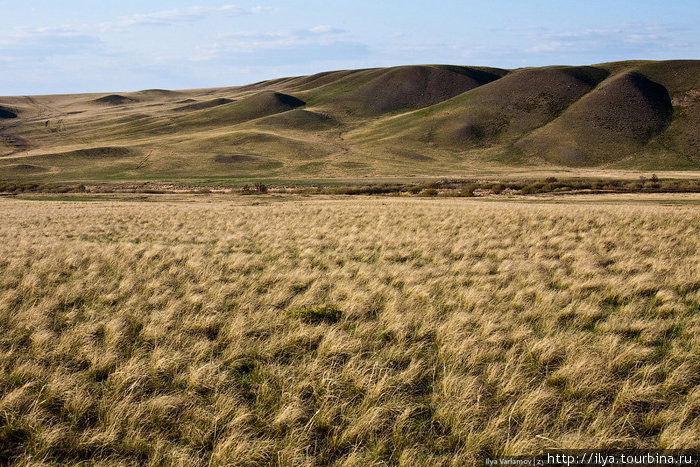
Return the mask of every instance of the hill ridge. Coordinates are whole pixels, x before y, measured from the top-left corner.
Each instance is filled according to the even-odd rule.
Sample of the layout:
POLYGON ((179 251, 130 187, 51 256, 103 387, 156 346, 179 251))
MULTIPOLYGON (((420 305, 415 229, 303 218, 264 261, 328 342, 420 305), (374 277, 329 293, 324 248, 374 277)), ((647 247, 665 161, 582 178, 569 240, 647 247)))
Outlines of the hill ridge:
POLYGON ((0 119, 0 178, 75 180, 108 178, 247 177, 288 178, 441 175, 531 169, 604 168, 651 170, 700 170, 700 60, 627 61, 578 66, 554 66, 507 69, 436 64, 330 71, 304 76, 278 78, 244 86, 174 91, 154 89, 125 93, 0 97, 0 109, 13 117, 0 119), (108 158, 97 156, 102 148, 113 148, 108 158), (78 165, 75 151, 82 151, 78 165))

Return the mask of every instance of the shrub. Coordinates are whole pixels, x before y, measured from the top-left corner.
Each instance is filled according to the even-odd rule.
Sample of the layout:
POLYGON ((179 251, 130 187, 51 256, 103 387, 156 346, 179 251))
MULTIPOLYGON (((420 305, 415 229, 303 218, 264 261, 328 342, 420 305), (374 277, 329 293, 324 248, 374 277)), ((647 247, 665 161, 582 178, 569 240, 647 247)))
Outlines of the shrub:
POLYGON ((420 193, 420 196, 432 197, 437 196, 438 193, 436 189, 432 188, 427 188, 420 193))
POLYGON ((491 190, 493 194, 501 194, 505 189, 505 185, 501 184, 502 183, 498 183, 493 185, 492 184, 491 190))
POLYGON ((469 185, 465 185, 461 190, 459 194, 459 196, 464 197, 473 197, 475 196, 474 191, 474 185, 470 184, 469 185))
POLYGON ((521 191, 522 194, 532 194, 539 193, 544 191, 546 191, 542 189, 546 186, 543 182, 536 182, 522 188, 521 191))
POLYGON ((330 322, 332 323, 340 320, 342 313, 340 309, 334 304, 315 307, 309 307, 287 311, 287 316, 291 318, 299 319, 305 322, 310 323, 330 322))
POLYGON ((268 191, 268 187, 264 183, 258 182, 259 183, 255 183, 254 188, 256 192, 261 193, 267 193, 268 191))
POLYGON ((651 182, 651 186, 654 188, 659 188, 659 178, 655 173, 651 176, 650 180, 651 182))

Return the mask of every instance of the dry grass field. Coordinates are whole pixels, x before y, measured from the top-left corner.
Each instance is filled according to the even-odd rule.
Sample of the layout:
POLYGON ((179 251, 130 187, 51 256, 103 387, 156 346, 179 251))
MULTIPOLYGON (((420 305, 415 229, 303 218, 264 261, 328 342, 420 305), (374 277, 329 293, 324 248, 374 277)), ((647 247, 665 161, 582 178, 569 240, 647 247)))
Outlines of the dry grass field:
POLYGON ((0 200, 0 462, 21 464, 97 462, 131 465, 465 465, 489 455, 530 453, 547 448, 700 448, 700 207, 694 205, 563 203, 522 203, 463 199, 208 197, 154 202, 99 201, 95 202, 0 200))

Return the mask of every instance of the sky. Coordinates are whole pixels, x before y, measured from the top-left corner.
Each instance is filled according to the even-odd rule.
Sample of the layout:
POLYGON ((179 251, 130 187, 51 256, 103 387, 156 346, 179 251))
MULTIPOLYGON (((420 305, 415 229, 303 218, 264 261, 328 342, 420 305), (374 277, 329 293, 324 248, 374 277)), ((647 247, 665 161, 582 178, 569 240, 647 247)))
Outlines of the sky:
POLYGON ((303 75, 329 70, 437 63, 513 68, 559 64, 578 65, 630 59, 700 59, 700 0, 430 0, 291 0, 153 1, 117 0, 0 0, 0 95, 17 95, 129 91, 152 88, 185 89, 240 85, 278 77, 303 75))

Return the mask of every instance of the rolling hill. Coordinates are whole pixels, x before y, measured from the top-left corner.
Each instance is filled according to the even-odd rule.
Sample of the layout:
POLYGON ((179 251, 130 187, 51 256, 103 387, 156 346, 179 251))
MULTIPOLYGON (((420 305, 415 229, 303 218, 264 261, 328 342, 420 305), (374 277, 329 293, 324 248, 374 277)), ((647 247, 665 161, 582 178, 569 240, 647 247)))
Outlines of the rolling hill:
POLYGON ((309 76, 283 78, 237 87, 173 91, 156 89, 124 93, 0 97, 0 179, 50 180, 55 181, 203 178, 267 179, 446 176, 533 170, 700 170, 700 60, 677 60, 673 61, 629 61, 580 66, 556 66, 510 70, 480 67, 428 65, 327 72, 309 76))

